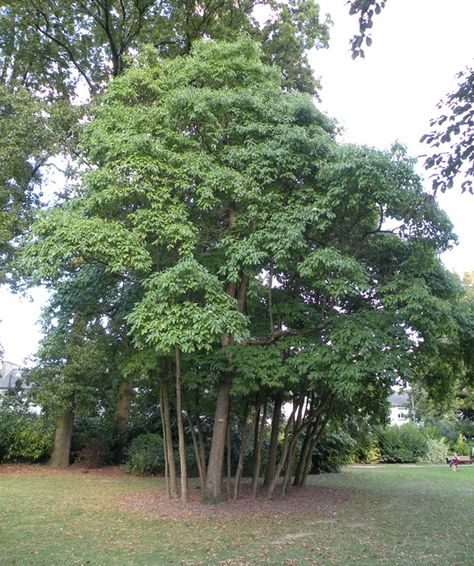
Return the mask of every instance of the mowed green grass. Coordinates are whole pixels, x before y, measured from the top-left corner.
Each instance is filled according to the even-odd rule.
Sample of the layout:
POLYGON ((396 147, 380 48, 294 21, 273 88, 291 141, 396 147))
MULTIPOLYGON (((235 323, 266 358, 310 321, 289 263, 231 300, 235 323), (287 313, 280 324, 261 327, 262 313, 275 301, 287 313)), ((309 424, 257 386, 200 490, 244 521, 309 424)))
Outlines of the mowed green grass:
POLYGON ((96 476, 92 474, 50 474, 42 468, 32 467, 30 473, 17 474, 5 467, 0 475, 0 565, 70 565, 79 564, 102 565, 218 565, 381 564, 474 565, 474 466, 464 466, 455 474, 446 467, 381 466, 358 468, 352 467, 340 474, 323 475, 311 478, 313 484, 344 490, 349 496, 343 503, 320 514, 284 516, 217 518, 158 518, 128 509, 122 502, 126 495, 163 487, 162 480, 96 476))

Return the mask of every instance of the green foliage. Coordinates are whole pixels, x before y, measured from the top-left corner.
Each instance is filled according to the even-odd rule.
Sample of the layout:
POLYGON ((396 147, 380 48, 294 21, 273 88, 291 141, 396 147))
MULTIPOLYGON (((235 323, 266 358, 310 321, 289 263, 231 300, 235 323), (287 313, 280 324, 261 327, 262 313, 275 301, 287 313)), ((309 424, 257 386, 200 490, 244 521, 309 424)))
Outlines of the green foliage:
POLYGON ((465 442, 464 436, 463 436, 462 432, 460 432, 457 439, 457 442, 453 445, 450 447, 459 455, 471 456, 471 450, 469 444, 465 442))
POLYGON ((180 349, 185 353, 203 349, 210 350, 213 344, 224 334, 232 334, 238 339, 242 337, 246 322, 245 317, 237 312, 235 300, 225 293, 219 280, 193 259, 182 259, 174 266, 149 278, 145 285, 146 290, 144 298, 128 317, 133 332, 137 343, 153 347, 165 353, 172 351, 175 345, 179 345, 180 349))
POLYGON ((21 404, 2 399, 0 403, 0 461, 9 462, 34 462, 46 460, 50 455, 52 450, 54 437, 54 429, 50 421, 36 414, 29 412, 28 407, 21 404))
POLYGON ((456 178, 464 173, 465 179, 461 184, 462 191, 469 191, 472 195, 473 191, 472 178, 474 174, 474 130, 472 126, 474 94, 474 69, 469 67, 458 73, 459 84, 456 91, 447 95, 446 99, 439 103, 438 108, 443 112, 435 119, 431 120, 430 124, 433 129, 430 133, 424 135, 420 141, 425 142, 431 146, 432 151, 425 161, 425 169, 434 169, 432 185, 434 193, 438 190, 444 192, 452 187, 456 178))
POLYGON ((426 437, 422 431, 412 424, 406 424, 402 426, 392 426, 380 429, 377 434, 380 448, 382 462, 393 463, 414 463, 424 458, 427 453, 428 445, 426 437))
POLYGON ((436 463, 445 463, 448 452, 449 447, 445 438, 441 439, 427 438, 427 449, 426 454, 419 458, 419 462, 436 463))
POLYGON ((157 475, 164 474, 164 467, 165 465, 163 439, 159 434, 153 433, 148 433, 140 435, 133 439, 127 449, 126 456, 126 462, 123 468, 128 472, 135 475, 157 475))
POLYGON ((357 439, 354 451, 354 461, 365 464, 378 464, 381 460, 381 453, 378 440, 376 436, 371 434, 367 434, 357 439))
POLYGON ((318 474, 324 472, 339 472, 343 466, 349 464, 352 460, 355 447, 355 442, 347 432, 337 431, 328 431, 323 434, 314 451, 312 457, 312 466, 310 472, 318 474))

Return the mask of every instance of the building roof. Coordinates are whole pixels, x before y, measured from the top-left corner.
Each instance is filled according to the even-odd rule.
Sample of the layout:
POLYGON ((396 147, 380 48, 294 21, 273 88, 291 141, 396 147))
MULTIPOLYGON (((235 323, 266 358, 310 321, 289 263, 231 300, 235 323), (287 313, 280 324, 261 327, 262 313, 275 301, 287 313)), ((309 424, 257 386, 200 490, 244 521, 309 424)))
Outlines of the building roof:
POLYGON ((24 388, 22 381, 22 376, 20 370, 15 368, 8 372, 4 377, 0 378, 0 390, 6 390, 15 388, 18 382, 24 388))
POLYGON ((409 405, 409 396, 405 393, 393 393, 389 398, 389 402, 391 406, 401 406, 401 407, 409 405))

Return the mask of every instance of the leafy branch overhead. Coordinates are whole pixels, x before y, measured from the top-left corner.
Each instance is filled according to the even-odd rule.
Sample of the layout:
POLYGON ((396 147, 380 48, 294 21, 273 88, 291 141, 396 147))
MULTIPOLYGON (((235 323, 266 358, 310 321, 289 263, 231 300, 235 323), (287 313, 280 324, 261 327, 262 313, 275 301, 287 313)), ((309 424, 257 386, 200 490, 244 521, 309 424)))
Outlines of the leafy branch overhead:
POLYGON ((438 107, 443 113, 437 118, 432 120, 430 124, 433 130, 422 137, 421 141, 430 145, 432 152, 426 159, 424 168, 434 170, 432 185, 434 193, 439 190, 443 192, 453 187, 454 182, 457 177, 464 174, 465 179, 461 184, 462 191, 473 193, 474 159, 474 72, 473 68, 468 68, 458 74, 459 83, 456 91, 448 94, 445 100, 440 102, 438 107))

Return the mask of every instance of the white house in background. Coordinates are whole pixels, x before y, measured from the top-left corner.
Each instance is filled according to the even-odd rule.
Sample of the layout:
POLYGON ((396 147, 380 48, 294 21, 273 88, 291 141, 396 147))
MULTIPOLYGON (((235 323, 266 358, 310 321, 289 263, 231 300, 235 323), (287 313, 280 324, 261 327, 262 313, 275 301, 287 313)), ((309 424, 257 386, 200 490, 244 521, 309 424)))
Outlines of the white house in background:
POLYGON ((0 361, 0 395, 5 394, 9 389, 14 389, 18 382, 22 385, 22 379, 21 375, 20 366, 16 364, 6 361, 0 361))
POLYGON ((411 420, 409 415, 410 407, 410 399, 407 393, 401 392, 395 392, 389 397, 390 409, 390 425, 397 425, 399 426, 407 423, 411 420))

